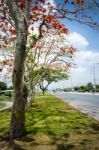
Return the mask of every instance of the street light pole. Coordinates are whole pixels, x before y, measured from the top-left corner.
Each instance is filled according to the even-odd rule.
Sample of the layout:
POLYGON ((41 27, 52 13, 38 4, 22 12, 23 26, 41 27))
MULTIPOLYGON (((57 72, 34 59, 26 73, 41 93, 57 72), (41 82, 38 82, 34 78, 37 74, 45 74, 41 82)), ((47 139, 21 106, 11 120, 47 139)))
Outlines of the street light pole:
POLYGON ((72 76, 71 75, 70 79, 72 92, 74 92, 74 88, 72 80, 72 76))
MULTIPOLYGON (((70 78, 71 82, 72 92, 75 92, 75 89, 73 84, 72 75, 71 76, 71 80, 70 78)), ((77 65, 75 63, 73 67, 75 71, 75 68, 77 68, 77 65)))
POLYGON ((93 64, 93 75, 94 87, 94 93, 96 93, 96 84, 95 71, 95 64, 93 64))
POLYGON ((94 87, 94 93, 96 93, 96 83, 95 70, 95 64, 99 64, 99 63, 93 63, 93 75, 94 87))

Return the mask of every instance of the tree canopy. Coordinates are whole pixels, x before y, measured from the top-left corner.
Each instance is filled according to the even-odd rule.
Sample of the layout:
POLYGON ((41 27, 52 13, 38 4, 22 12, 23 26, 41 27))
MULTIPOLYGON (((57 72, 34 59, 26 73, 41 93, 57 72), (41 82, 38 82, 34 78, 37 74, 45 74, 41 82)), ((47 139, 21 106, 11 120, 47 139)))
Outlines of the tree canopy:
POLYGON ((3 82, 0 82, 0 90, 3 90, 1 91, 6 90, 7 90, 7 84, 3 82))

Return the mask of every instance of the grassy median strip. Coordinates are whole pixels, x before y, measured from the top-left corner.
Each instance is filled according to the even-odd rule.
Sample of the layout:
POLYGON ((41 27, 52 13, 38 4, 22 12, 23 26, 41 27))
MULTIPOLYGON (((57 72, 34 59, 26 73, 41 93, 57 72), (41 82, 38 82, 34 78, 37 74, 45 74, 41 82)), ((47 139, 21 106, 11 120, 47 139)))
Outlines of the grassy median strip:
POLYGON ((10 142, 6 139, 9 129, 10 116, 11 114, 10 110, 2 112, 0 112, 0 141, 1 139, 0 145, 2 149, 7 149, 8 146, 10 150, 11 149, 16 148, 16 149, 35 150, 89 150, 87 149, 94 150, 98 150, 99 148, 99 122, 94 120, 79 112, 74 109, 67 104, 52 95, 48 94, 44 95, 46 96, 36 96, 35 101, 33 107, 28 109, 26 113, 26 126, 27 132, 28 134, 22 138, 14 141, 10 142))

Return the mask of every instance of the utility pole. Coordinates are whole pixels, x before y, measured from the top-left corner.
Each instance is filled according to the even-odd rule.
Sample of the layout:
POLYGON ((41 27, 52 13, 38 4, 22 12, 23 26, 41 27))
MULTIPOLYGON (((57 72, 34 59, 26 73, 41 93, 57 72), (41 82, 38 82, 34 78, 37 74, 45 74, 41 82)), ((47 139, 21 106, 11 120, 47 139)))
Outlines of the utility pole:
POLYGON ((74 88, 72 80, 72 75, 70 78, 71 85, 71 89, 73 90, 70 91, 74 92, 74 88))
POLYGON ((93 63, 93 75, 94 87, 94 93, 96 93, 96 82, 95 69, 95 64, 99 64, 99 63, 93 63))
POLYGON ((94 87, 94 95, 96 92, 96 84, 95 71, 95 64, 93 64, 93 75, 94 87))
MULTIPOLYGON (((72 92, 75 92, 75 89, 73 83, 72 76, 72 74, 70 79, 71 81, 72 92)), ((77 69, 77 65, 75 63, 72 68, 74 68, 74 72, 76 67, 77 69)))

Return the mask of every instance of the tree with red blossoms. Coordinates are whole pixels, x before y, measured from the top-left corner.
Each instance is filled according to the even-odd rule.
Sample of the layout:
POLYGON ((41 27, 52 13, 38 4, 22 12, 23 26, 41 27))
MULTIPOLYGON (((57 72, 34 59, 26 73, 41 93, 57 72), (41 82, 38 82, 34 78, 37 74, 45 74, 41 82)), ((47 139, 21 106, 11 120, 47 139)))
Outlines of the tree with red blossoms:
POLYGON ((29 28, 34 29, 35 22, 37 24, 39 24, 38 27, 39 34, 37 40, 34 40, 31 44, 31 46, 34 46, 38 40, 42 38, 45 32, 46 32, 50 29, 53 29, 61 31, 63 33, 68 33, 68 29, 61 23, 60 22, 63 18, 67 19, 71 21, 74 20, 84 24, 86 24, 93 27, 99 27, 97 23, 93 21, 93 14, 92 16, 93 10, 90 14, 88 11, 92 9, 97 11, 98 4, 93 0, 92 2, 86 2, 83 0, 65 0, 60 3, 61 4, 55 5, 51 5, 51 3, 47 2, 44 0, 0 0, 0 27, 2 31, 0 33, 0 39, 2 39, 0 48, 4 48, 8 46, 14 40, 16 40, 16 46, 14 56, 14 60, 13 75, 12 79, 14 90, 14 102, 12 110, 12 114, 10 128, 10 133, 9 135, 10 139, 18 138, 18 137, 22 136, 25 132, 25 107, 27 99, 28 94, 28 90, 24 81, 24 63, 27 56, 27 41, 29 33, 29 28))

